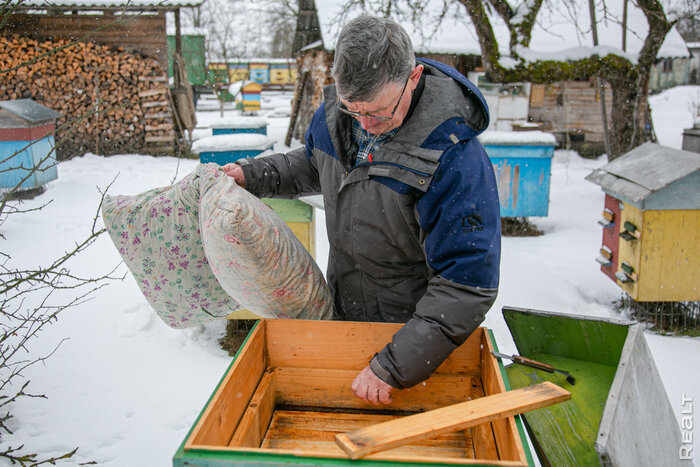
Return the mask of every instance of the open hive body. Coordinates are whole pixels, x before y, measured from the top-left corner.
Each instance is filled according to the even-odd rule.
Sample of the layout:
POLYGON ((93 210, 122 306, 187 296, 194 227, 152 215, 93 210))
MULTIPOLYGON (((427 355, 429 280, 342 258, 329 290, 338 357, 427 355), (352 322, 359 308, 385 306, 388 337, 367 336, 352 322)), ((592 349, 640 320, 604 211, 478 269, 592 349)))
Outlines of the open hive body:
POLYGON ((392 392, 393 402, 387 406, 374 406, 355 397, 351 389, 352 381, 401 326, 396 324, 295 320, 261 320, 251 332, 174 458, 174 466, 326 464, 339 465, 361 464, 365 465, 392 464, 459 464, 513 466, 527 466, 532 460, 523 447, 523 431, 519 420, 511 417, 370 455, 358 461, 351 461, 333 440, 335 435, 399 417, 506 391, 503 368, 490 353, 494 348, 493 338, 485 328, 480 328, 442 364, 430 379, 410 389, 392 392))
POLYGON ((513 387, 520 388, 548 381, 558 384, 571 392, 571 400, 525 413, 524 418, 542 465, 567 466, 689 466, 693 462, 680 460, 682 434, 640 325, 620 320, 506 307, 502 311, 520 355, 566 370, 576 377, 575 387, 567 383, 565 376, 518 365, 510 365, 505 369, 513 387))

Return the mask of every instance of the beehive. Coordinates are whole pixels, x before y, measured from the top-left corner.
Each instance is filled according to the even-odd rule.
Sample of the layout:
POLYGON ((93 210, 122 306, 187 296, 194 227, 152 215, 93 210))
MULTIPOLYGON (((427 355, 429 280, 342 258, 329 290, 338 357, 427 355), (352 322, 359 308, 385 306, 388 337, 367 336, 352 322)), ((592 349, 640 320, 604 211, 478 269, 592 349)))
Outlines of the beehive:
POLYGON ((639 302, 690 301, 700 300, 700 203, 700 154, 665 147, 652 143, 646 143, 592 172, 586 179, 601 186, 606 195, 604 209, 599 223, 603 226, 603 242, 598 259, 602 272, 616 282, 630 297, 639 302))
POLYGON ((56 162, 54 130, 56 119, 62 115, 30 99, 20 99, 0 102, 0 189, 9 190, 19 186, 20 190, 42 189, 43 185, 58 177, 56 162))
POLYGON ((199 154, 200 163, 208 163, 212 162, 221 165, 233 162, 243 158, 254 157, 273 147, 274 141, 265 135, 261 134, 243 133, 234 133, 230 134, 220 134, 199 139, 192 144, 192 152, 199 154))
POLYGON ((553 135, 539 131, 508 132, 504 131, 489 131, 479 136, 493 166, 498 188, 501 217, 514 217, 547 216, 549 203, 551 164, 556 140, 553 135))
POLYGON ((531 460, 519 418, 509 417, 464 430, 370 455, 360 460, 350 460, 333 440, 335 434, 367 426, 382 421, 507 391, 503 367, 490 353, 495 347, 492 335, 484 328, 480 328, 442 364, 429 380, 409 389, 394 392, 391 405, 379 407, 364 402, 352 395, 351 382, 372 356, 388 342, 401 324, 286 320, 260 320, 253 330, 232 363, 173 459, 173 466, 196 465, 321 465, 325 464, 366 466, 383 465, 458 465, 462 464, 526 466, 531 460))
POLYGON ((235 116, 237 117, 222 118, 213 122, 209 125, 212 129, 212 135, 244 133, 249 133, 267 135, 267 127, 268 123, 266 119, 262 117, 246 116, 235 116))

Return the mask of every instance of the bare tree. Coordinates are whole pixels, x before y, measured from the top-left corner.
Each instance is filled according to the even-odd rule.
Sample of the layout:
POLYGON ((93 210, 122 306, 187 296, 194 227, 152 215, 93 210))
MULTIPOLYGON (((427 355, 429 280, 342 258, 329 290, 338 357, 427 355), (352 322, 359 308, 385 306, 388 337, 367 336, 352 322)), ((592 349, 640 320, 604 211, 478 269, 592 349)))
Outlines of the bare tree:
POLYGON ((205 29, 207 39, 205 44, 208 61, 215 62, 256 57, 290 57, 298 8, 296 0, 262 0, 254 2, 247 0, 206 0, 201 6, 183 11, 183 25, 205 29))
POLYGON ((267 14, 271 36, 270 53, 270 57, 289 58, 293 57, 293 45, 299 8, 298 0, 267 0, 265 7, 267 14))
MULTIPOLYGON (((593 77, 598 77, 610 84, 612 91, 612 109, 610 135, 610 157, 614 158, 639 145, 650 137, 645 128, 648 121, 648 98, 650 73, 658 52, 674 22, 667 18, 663 4, 656 0, 636 0, 636 6, 643 12, 649 26, 641 49, 633 61, 623 53, 600 53, 576 60, 531 58, 530 42, 534 26, 544 6, 571 11, 586 10, 586 2, 574 0, 535 0, 518 2, 505 0, 442 0, 442 10, 430 16, 435 29, 460 6, 472 24, 480 45, 482 62, 489 79, 498 82, 511 82, 526 81, 545 84, 569 80, 586 80, 593 77), (494 30, 494 20, 504 24, 509 32, 508 45, 510 64, 506 66, 499 50, 499 41, 494 30)), ((348 0, 345 5, 344 12, 359 8, 369 12, 382 11, 388 16, 396 17, 399 11, 403 21, 410 18, 419 30, 425 29, 422 25, 426 20, 422 13, 428 4, 428 0, 348 0), (371 11, 367 6, 371 2, 371 11)), ((603 8, 603 17, 608 20, 606 0, 596 0, 596 8, 603 8)), ((697 0, 683 0, 691 3, 697 0)))
MULTIPOLYGON (((28 392, 29 381, 23 373, 26 369, 49 358, 60 345, 46 355, 32 356, 30 346, 45 328, 56 321, 63 311, 83 303, 110 280, 119 279, 113 276, 114 270, 98 276, 84 276, 71 271, 72 260, 87 249, 106 230, 97 226, 99 211, 104 196, 103 191, 92 224, 91 230, 68 251, 42 265, 34 267, 16 266, 12 253, 0 246, 0 439, 5 435, 13 435, 8 423, 12 418, 12 404, 21 398, 46 398, 46 396, 28 392)), ((34 167, 23 167, 12 162, 27 148, 23 148, 5 158, 4 162, 16 167, 2 171, 16 170, 25 174, 15 187, 0 194, 0 229, 10 216, 16 216, 43 209, 53 201, 49 200, 35 208, 24 208, 23 203, 12 199, 21 191, 19 187, 39 171, 47 170, 56 163, 52 152, 46 155, 34 167)), ((35 453, 27 453, 24 445, 10 446, 0 453, 0 457, 24 465, 54 464, 58 460, 71 458, 78 448, 61 456, 42 459, 35 453)), ((6 240, 5 235, 0 233, 0 239, 6 240)))
MULTIPOLYGON (((11 425, 13 404, 21 398, 47 398, 29 391, 30 382, 25 375, 25 370, 49 358, 59 348, 61 342, 49 354, 37 355, 30 347, 40 337, 42 331, 57 320, 63 311, 81 304, 90 299, 92 295, 109 281, 118 278, 113 276, 114 270, 95 276, 83 275, 72 270, 73 260, 93 244, 106 230, 98 227, 99 210, 104 196, 105 189, 101 194, 91 228, 83 238, 76 240, 74 246, 56 258, 47 258, 46 263, 33 267, 27 267, 19 262, 7 248, 0 243, 0 439, 12 434, 11 425)), ((20 216, 43 209, 53 201, 48 199, 37 207, 25 207, 25 203, 16 199, 22 194, 25 182, 32 179, 37 173, 49 170, 56 164, 55 151, 81 122, 92 115, 88 114, 72 119, 57 130, 62 136, 51 151, 30 167, 20 162, 19 157, 36 142, 30 142, 24 147, 10 154, 2 155, 0 175, 14 171, 19 179, 15 186, 0 191, 0 242, 8 240, 1 229, 10 216, 20 216)), ((59 456, 43 458, 23 444, 8 444, 0 453, 0 458, 24 466, 51 464, 72 458, 78 448, 59 456)), ((5 0, 0 6, 0 37, 8 15, 12 13, 18 5, 5 0)), ((0 68, 0 77, 7 71, 0 68)))
POLYGON ((667 18, 660 2, 653 0, 638 0, 637 4, 644 14, 649 25, 649 30, 635 63, 621 54, 594 55, 583 59, 567 61, 527 61, 522 54, 528 49, 535 22, 544 0, 520 4, 517 10, 506 1, 488 0, 488 4, 483 0, 458 0, 466 9, 477 30, 485 68, 491 80, 506 82, 528 80, 535 83, 543 83, 599 77, 610 84, 612 91, 612 107, 609 155, 611 159, 624 153, 641 144, 649 137, 645 129, 649 116, 648 98, 650 73, 658 52, 672 24, 667 18), (515 68, 507 68, 501 65, 497 42, 490 19, 486 12, 486 5, 491 6, 510 31, 510 56, 519 62, 515 68))

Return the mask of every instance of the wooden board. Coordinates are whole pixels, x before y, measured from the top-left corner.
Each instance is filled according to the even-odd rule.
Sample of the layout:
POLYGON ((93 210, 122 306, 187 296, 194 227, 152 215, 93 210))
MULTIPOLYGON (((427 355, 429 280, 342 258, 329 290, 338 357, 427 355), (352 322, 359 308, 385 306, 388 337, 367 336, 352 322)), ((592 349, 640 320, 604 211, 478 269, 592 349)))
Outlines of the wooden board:
MULTIPOLYGON (((344 456, 334 439, 335 435, 345 432, 359 429, 379 423, 397 419, 402 417, 390 415, 363 413, 350 413, 336 412, 332 413, 308 411, 293 411, 281 410, 274 413, 270 427, 261 445, 262 448, 287 449, 333 457, 344 456)), ((470 436, 461 431, 444 435, 434 439, 421 441, 387 452, 392 457, 405 457, 411 460, 421 456, 455 458, 475 458, 470 436)))
MULTIPOLYGON (((367 365, 372 356, 390 342, 393 334, 401 328, 401 324, 329 321, 283 320, 269 320, 267 324, 267 349, 270 367, 326 368, 331 369, 351 369, 359 371, 367 365)), ((480 371, 480 349, 485 332, 483 328, 479 328, 437 369, 436 373, 457 373, 478 375, 480 371)))
MULTIPOLYGON (((499 458, 495 440, 493 423, 490 422, 469 428, 473 442, 475 456, 480 459, 491 460, 496 460, 499 458)), ((472 398, 475 399, 484 396, 483 389, 480 378, 475 378, 472 384, 472 398)))
POLYGON ((638 264, 639 282, 635 299, 639 301, 700 301, 700 290, 697 273, 700 269, 700 210, 646 210, 643 215, 642 234, 639 257, 634 260, 638 264))
MULTIPOLYGON (((351 389, 351 385, 358 372, 354 370, 339 370, 296 368, 275 368, 278 402, 284 405, 368 409, 375 409, 375 406, 354 396, 351 389)), ((419 411, 430 410, 450 404, 467 401, 472 396, 471 377, 463 375, 441 375, 433 376, 427 381, 412 388, 392 393, 393 403, 386 409, 401 411, 419 411)))
MULTIPOLYGON (((509 433, 514 433, 518 431, 513 417, 494 419, 491 424, 498 453, 501 460, 508 460, 525 459, 525 454, 524 447, 519 437, 509 436, 509 433)), ((483 392, 485 396, 505 393, 506 390, 498 360, 490 353, 495 350, 490 339, 484 334, 480 348, 481 376, 483 387, 483 392)))
POLYGON ((353 459, 358 459, 372 453, 407 444, 411 442, 437 436, 457 430, 463 429, 561 402, 570 399, 569 392, 549 382, 539 384, 458 404, 381 423, 347 433, 338 434, 335 438, 339 446, 353 459))
POLYGON ((268 369, 263 376, 244 414, 239 423, 228 446, 237 447, 259 447, 269 425, 276 402, 276 392, 274 371, 268 369))
MULTIPOLYGON (((639 274, 642 251, 642 243, 647 241, 646 236, 642 233, 643 240, 635 239, 627 241, 620 238, 619 243, 619 255, 617 272, 622 270, 620 266, 624 261, 631 265, 635 273, 639 274)), ((644 220, 644 212, 640 209, 627 203, 622 203, 619 224, 614 227, 619 232, 624 230, 625 221, 634 225, 643 232, 645 228, 643 224, 644 220)), ((618 280, 617 284, 631 297, 636 300, 639 293, 639 281, 631 281, 624 284, 618 280)))
POLYGON ((264 355, 265 329, 264 322, 260 322, 252 331, 237 357, 219 386, 219 390, 214 394, 207 407, 188 440, 188 449, 197 446, 225 446, 229 443, 240 420, 248 406, 248 402, 256 390, 262 375, 266 367, 264 355))

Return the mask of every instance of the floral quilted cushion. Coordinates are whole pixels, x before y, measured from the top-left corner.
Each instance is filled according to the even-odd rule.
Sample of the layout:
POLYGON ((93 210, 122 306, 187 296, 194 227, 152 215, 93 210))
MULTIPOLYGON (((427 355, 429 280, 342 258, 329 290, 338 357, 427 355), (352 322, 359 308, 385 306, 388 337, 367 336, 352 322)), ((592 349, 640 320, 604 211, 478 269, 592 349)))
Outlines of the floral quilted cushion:
POLYGON ((269 207, 237 185, 216 164, 198 165, 195 171, 174 185, 155 189, 133 196, 106 196, 101 213, 109 234, 148 302, 162 320, 171 327, 178 328, 193 326, 226 316, 237 309, 246 308, 262 317, 282 318, 330 319, 332 313, 330 292, 321 272, 307 251, 283 221, 269 207))
POLYGON ((200 221, 204 250, 216 277, 227 292, 246 308, 262 317, 275 318, 330 319, 332 314, 332 301, 329 289, 320 270, 308 252, 288 227, 271 208, 239 186, 215 164, 208 164, 197 169, 200 174, 201 198, 200 221))
POLYGON ((162 320, 171 327, 182 328, 196 325, 226 316, 242 307, 227 294, 216 279, 204 252, 199 225, 200 183, 198 174, 194 172, 176 184, 151 190, 134 196, 107 196, 103 204, 102 213, 105 225, 114 243, 148 302, 162 320))

